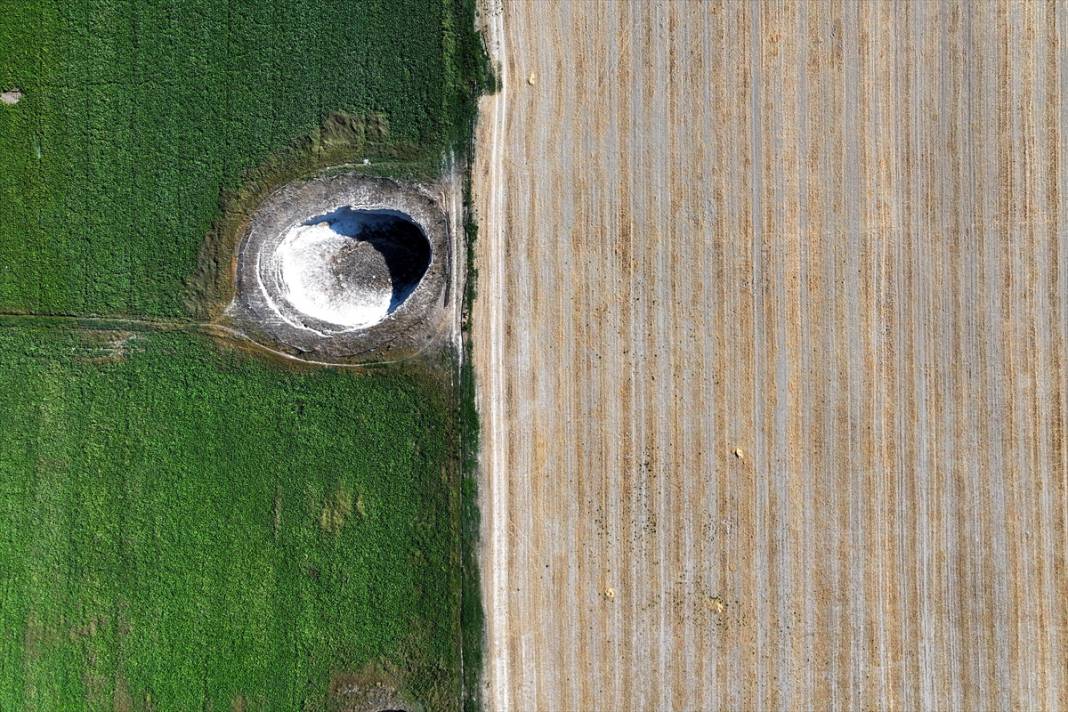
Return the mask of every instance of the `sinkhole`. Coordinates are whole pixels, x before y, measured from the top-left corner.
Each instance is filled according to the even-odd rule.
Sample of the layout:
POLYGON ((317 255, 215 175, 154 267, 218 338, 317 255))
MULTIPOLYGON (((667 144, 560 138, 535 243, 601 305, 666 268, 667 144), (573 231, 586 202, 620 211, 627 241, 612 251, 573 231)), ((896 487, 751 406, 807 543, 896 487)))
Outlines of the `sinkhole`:
POLYGON ((269 261, 270 270, 277 279, 278 296, 303 315, 341 329, 362 329, 379 323, 400 308, 420 283, 431 262, 431 246, 422 228, 406 213, 388 209, 361 209, 347 206, 308 218, 290 228, 276 244, 269 261))

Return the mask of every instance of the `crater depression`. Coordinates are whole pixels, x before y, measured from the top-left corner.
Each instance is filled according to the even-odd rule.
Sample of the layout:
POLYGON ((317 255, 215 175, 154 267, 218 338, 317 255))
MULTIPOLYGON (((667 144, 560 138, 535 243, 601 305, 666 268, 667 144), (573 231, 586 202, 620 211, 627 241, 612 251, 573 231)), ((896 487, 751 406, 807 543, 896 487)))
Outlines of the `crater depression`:
POLYGON ((405 214, 392 210, 367 210, 343 207, 329 213, 312 217, 289 230, 269 258, 269 270, 277 273, 280 296, 299 312, 339 328, 365 328, 381 321, 396 310, 415 290, 430 264, 431 251, 429 242, 420 227, 405 214))
POLYGON ((232 263, 235 296, 225 311, 226 327, 272 349, 309 360, 351 364, 400 359, 423 352, 433 344, 446 345, 455 317, 450 267, 455 254, 448 216, 444 208, 445 185, 402 182, 380 177, 332 172, 287 183, 268 194, 250 216, 232 263))

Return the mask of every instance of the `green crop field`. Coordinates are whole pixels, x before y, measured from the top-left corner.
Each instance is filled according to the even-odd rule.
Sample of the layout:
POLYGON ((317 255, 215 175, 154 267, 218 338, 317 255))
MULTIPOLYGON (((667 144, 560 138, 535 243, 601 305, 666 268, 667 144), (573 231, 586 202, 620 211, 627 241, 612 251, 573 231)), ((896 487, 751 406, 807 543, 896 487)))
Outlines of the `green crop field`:
POLYGON ((0 448, 0 709, 109 709, 125 698, 131 707, 180 710, 227 709, 240 698, 252 709, 326 709, 331 679, 379 663, 417 699, 443 704, 457 698, 458 578, 448 405, 414 379, 394 374, 356 376, 348 371, 320 369, 280 376, 276 367, 185 334, 22 326, 0 328, 0 408, 6 421, 0 448))
POLYGON ((222 210, 273 171, 370 159, 374 172, 426 175, 440 171, 447 153, 466 141, 481 60, 470 0, 270 0, 263 2, 0 0, 0 91, 21 90, 17 105, 0 105, 0 635, 0 710, 347 710, 351 688, 382 682, 425 709, 451 709, 461 704, 461 611, 478 611, 461 598, 458 398, 447 361, 361 371, 284 366, 204 334, 197 287, 206 241, 226 218, 222 210))
POLYGON ((364 119, 364 145, 354 147, 352 160, 393 158, 434 165, 462 130, 466 88, 461 78, 473 20, 466 2, 455 0, 282 0, 243 2, 136 0, 8 0, 0 4, 0 91, 17 86, 25 95, 17 106, 0 108, 0 312, 183 315, 186 281, 194 270, 200 245, 217 214, 221 192, 238 188, 246 172, 316 129, 332 112, 344 112, 364 119))

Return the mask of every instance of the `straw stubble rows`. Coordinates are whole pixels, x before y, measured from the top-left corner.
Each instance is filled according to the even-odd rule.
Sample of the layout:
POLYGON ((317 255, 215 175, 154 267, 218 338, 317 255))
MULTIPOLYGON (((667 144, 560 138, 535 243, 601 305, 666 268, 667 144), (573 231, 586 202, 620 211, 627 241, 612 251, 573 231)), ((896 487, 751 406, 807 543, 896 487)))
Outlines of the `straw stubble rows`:
POLYGON ((500 66, 504 90, 484 100, 474 181, 479 222, 474 344, 482 423, 483 592, 487 611, 486 698, 491 709, 581 709, 865 707, 1054 708, 1067 704, 1066 643, 1066 326, 1068 315, 1068 176, 1059 158, 1068 148, 1068 8, 1050 3, 695 3, 679 2, 517 2, 483 7, 488 43, 500 66))

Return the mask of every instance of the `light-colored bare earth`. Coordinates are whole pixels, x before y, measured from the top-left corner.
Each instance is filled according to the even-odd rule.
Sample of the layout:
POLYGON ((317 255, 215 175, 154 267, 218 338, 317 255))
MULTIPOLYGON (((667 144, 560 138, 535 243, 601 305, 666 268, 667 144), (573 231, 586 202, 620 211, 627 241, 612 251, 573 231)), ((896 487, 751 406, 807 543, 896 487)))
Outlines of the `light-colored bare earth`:
POLYGON ((578 0, 485 6, 488 37, 501 65, 505 91, 484 100, 474 184, 480 223, 474 341, 483 429, 483 589, 487 612, 486 699, 489 709, 550 710, 697 709, 1063 709, 1068 707, 1068 482, 1065 418, 1068 405, 1068 7, 1063 3, 947 2, 781 3, 599 2, 578 0))

